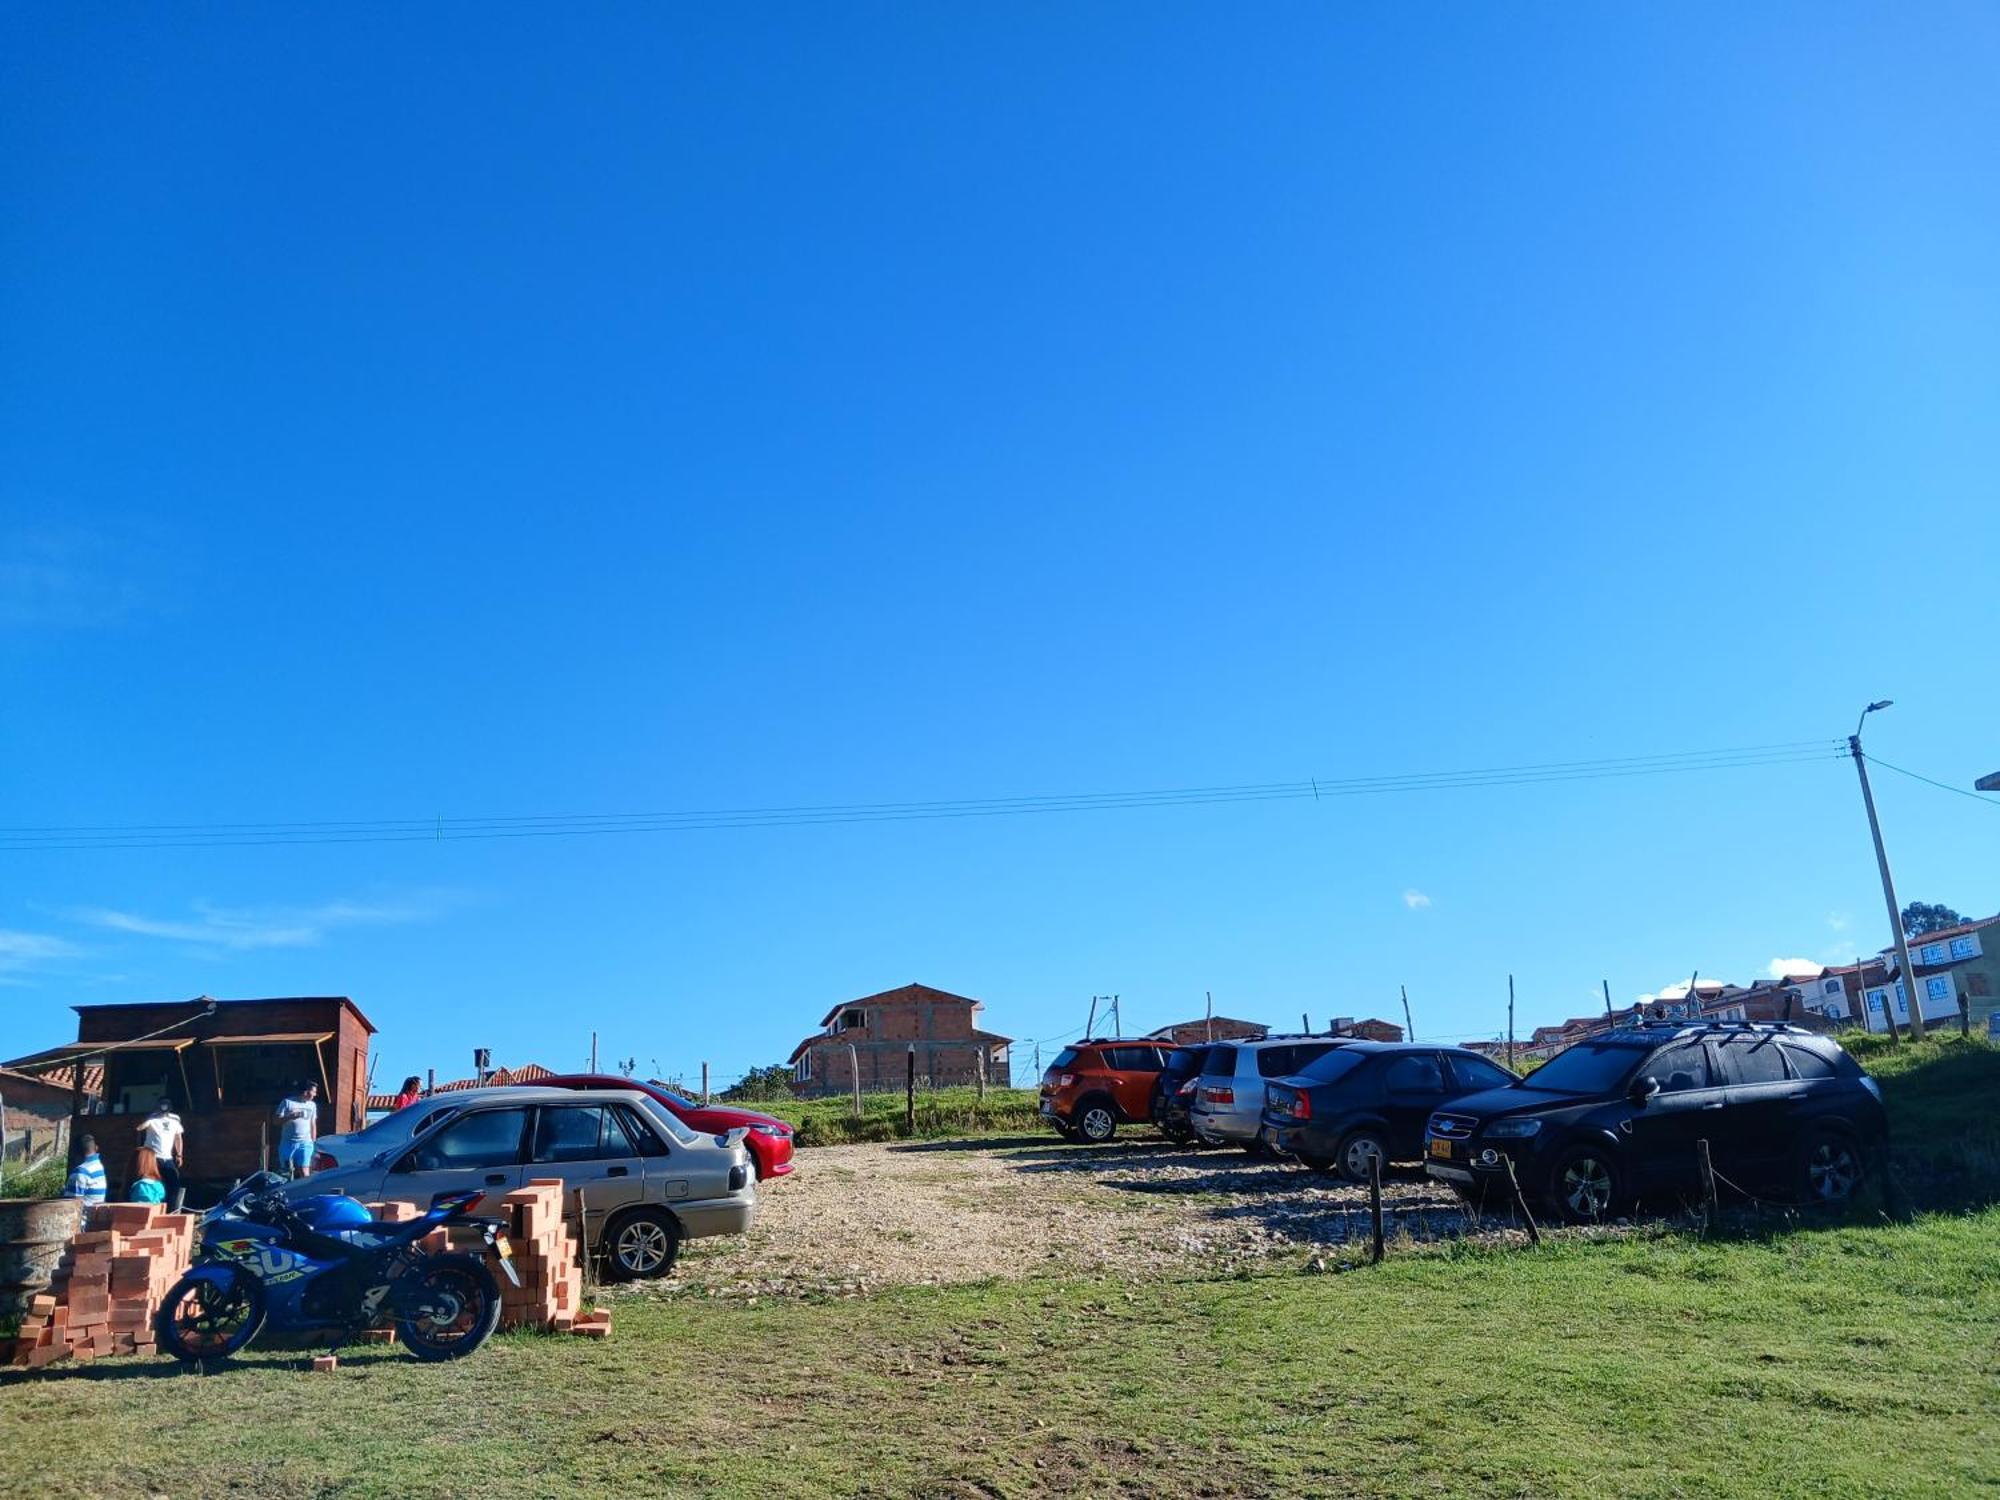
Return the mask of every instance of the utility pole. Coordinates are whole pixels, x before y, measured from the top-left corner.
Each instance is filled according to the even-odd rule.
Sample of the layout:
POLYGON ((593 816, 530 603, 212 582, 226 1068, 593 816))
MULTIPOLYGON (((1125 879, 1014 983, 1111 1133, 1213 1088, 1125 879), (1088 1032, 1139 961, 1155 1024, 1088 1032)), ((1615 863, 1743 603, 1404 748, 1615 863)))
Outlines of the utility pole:
POLYGON ((592 1031, 591 1038, 590 1071, 594 1075, 598 1070, 598 1038, 597 1031, 592 1031))
POLYGON ((1310 1022, 1308 1013, 1302 1012, 1302 1034, 1307 1035, 1311 1034, 1310 1022))
POLYGON ((1406 1039, 1411 1042, 1415 1041, 1413 1022, 1407 995, 1407 986, 1402 984, 1399 988, 1406 1021, 1406 1039))
POLYGON ((1514 977, 1510 974, 1508 978, 1509 997, 1507 1027, 1507 1056, 1510 1070, 1514 1067, 1515 1057, 1514 1023, 1515 1001, 1514 977))
POLYGON ((1123 1037, 1122 1016, 1122 1010, 1119 996, 1115 994, 1111 997, 1111 1010, 1113 1035, 1123 1037))
POLYGON ((1096 1011, 1100 997, 1092 995, 1089 1015, 1084 1032, 1084 1038, 1087 1040, 1093 1036, 1096 1011))
MULTIPOLYGON (((1872 838, 1898 962, 1898 978, 1904 990, 1908 1006, 1910 1031, 1913 1041, 1925 1036, 1922 1001, 1910 955, 1866 767, 1866 761, 1861 742, 1861 728, 1868 714, 1892 706, 1892 700, 1882 700, 1866 706, 1849 741, 1850 752, 1856 766, 1872 838)), ((1893 1005, 1894 989, 1885 1000, 1885 1011, 1893 1005)))

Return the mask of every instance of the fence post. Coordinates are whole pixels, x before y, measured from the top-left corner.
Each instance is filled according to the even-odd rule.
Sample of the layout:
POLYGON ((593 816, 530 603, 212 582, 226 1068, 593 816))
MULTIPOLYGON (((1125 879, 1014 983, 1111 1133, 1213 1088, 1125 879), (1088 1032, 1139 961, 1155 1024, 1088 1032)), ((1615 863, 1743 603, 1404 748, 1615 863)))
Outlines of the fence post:
POLYGON ((704 1106, 710 1103, 709 1065, 705 1060, 702 1064, 702 1098, 704 1106))
POLYGON ((858 1120, 862 1117, 863 1110, 862 1099, 862 1090, 858 1064, 858 1053, 855 1045, 851 1041, 847 1046, 850 1058, 850 1064, 853 1106, 853 1117, 858 1120))
POLYGON ((906 1134, 914 1138, 915 1131, 916 1056, 913 1042, 908 1048, 906 1055, 906 1110, 905 1114, 906 1134))
POLYGON ((1700 1181, 1702 1186, 1705 1230, 1712 1222, 1717 1208, 1717 1195, 1709 1142, 1705 1137, 1697 1141, 1696 1146, 1700 1181))
POLYGON ((1538 1227, 1529 1209, 1518 1180, 1513 1159, 1511 1155, 1502 1157, 1506 1161, 1509 1184, 1515 1208, 1526 1226, 1531 1243, 1538 1246, 1541 1241, 1538 1227))
POLYGON ((1385 1250, 1381 1186, 1381 1160, 1379 1155, 1370 1155, 1370 1204, 1372 1241, 1371 1246, 1371 1264, 1379 1264, 1384 1258, 1385 1250))
POLYGON ((984 1051, 980 1050, 975 1052, 976 1070, 976 1102, 983 1104, 986 1085, 986 1060, 984 1051))

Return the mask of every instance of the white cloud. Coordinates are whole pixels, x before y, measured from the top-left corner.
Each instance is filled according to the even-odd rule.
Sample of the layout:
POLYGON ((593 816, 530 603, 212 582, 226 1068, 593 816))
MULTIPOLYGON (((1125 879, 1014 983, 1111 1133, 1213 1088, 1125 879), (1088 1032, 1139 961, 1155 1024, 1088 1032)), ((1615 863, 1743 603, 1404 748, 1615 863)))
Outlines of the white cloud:
POLYGON ((359 926, 391 925, 423 920, 433 913, 421 903, 386 905, 339 900, 308 907, 224 907, 205 902, 193 903, 193 919, 161 918, 102 908, 87 909, 73 913, 77 920, 115 932, 232 951, 315 946, 334 930, 359 926))
POLYGON ((0 983, 16 983, 14 976, 40 968, 54 961, 78 956, 81 950, 71 943, 53 935, 0 928, 0 983))
POLYGON ((1781 980, 1793 977, 1817 977, 1822 971, 1822 965, 1809 959, 1796 957, 1792 958, 1775 958, 1768 963, 1767 972, 1771 978, 1781 980))
POLYGON ((1826 921, 1829 929, 1837 933, 1846 931, 1851 925, 1851 919, 1846 913, 1834 912, 1827 915, 1826 921))
POLYGON ((1431 899, 1428 895, 1417 889, 1411 888, 1404 891, 1402 895, 1402 899, 1406 907, 1411 910, 1429 909, 1433 904, 1431 899))

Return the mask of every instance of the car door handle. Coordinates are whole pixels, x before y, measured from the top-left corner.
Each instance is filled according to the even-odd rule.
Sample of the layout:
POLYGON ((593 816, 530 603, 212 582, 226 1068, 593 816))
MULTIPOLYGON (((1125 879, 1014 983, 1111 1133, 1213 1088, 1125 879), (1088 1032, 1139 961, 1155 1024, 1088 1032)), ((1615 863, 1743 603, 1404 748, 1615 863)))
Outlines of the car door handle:
POLYGON ((1725 1104, 1722 1100, 1702 1105, 1701 1108, 1704 1111, 1710 1111, 1721 1110, 1725 1108, 1725 1104))
POLYGON ((628 1168, 624 1166, 612 1166, 607 1169, 607 1177, 623 1177, 628 1175, 628 1168))
POLYGON ((506 1174, 502 1173, 490 1173, 485 1178, 486 1185, 503 1185, 507 1180, 506 1174))

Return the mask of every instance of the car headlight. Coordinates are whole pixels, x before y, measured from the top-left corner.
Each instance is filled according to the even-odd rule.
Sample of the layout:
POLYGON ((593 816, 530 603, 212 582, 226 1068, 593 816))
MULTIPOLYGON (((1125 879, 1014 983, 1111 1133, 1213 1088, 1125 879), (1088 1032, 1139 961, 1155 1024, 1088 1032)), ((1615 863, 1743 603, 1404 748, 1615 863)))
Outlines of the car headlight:
POLYGON ((782 1126, 757 1123, 748 1127, 752 1132, 762 1135, 773 1137, 783 1137, 789 1135, 790 1131, 782 1126))
POLYGON ((1538 1133, 1542 1127, 1542 1120, 1534 1118, 1516 1118, 1501 1120, 1488 1127, 1484 1133, 1488 1138, 1519 1138, 1530 1137, 1538 1133))

